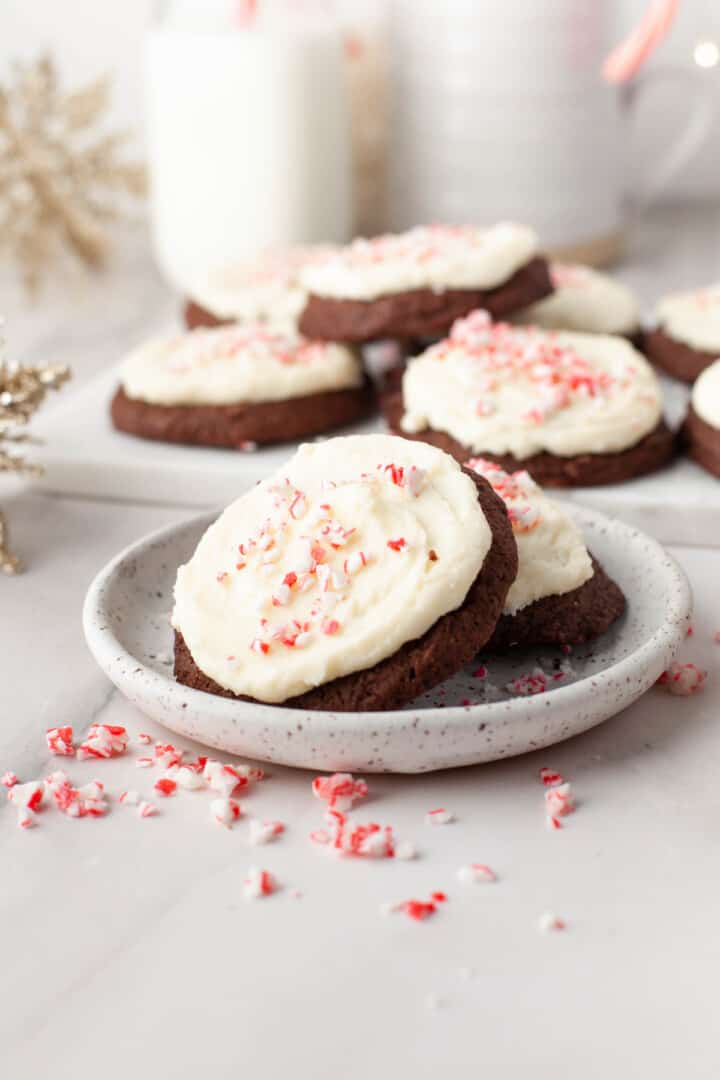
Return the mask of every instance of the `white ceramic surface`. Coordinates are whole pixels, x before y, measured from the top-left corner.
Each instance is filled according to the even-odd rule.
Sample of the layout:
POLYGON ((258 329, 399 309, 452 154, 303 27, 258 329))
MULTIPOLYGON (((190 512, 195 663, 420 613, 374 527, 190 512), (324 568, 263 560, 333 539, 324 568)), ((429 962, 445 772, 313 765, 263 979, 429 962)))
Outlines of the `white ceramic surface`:
POLYGON ((490 761, 541 748, 585 731, 630 705, 656 681, 686 635, 692 604, 690 586, 676 563, 655 541, 621 523, 585 509, 567 507, 583 529, 589 547, 624 590, 630 604, 627 614, 600 640, 574 650, 569 658, 554 650, 523 650, 509 657, 487 657, 487 677, 472 676, 477 663, 402 710, 368 713, 334 713, 231 701, 176 684, 172 677, 172 630, 168 619, 176 568, 188 558, 214 514, 148 536, 124 551, 102 570, 88 590, 84 611, 86 641, 101 667, 120 690, 143 712, 176 732, 221 749, 280 764, 327 769, 356 769, 368 772, 420 772, 490 761), (556 689, 532 696, 516 696, 507 684, 539 666, 547 673, 563 672, 556 689))

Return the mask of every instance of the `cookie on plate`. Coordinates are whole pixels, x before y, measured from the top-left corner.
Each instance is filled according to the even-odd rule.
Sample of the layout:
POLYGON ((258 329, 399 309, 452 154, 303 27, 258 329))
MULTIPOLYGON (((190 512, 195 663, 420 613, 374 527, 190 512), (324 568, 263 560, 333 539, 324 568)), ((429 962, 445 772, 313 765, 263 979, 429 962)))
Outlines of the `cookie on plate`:
POLYGON ((399 235, 385 235, 370 240, 358 239, 329 258, 305 267, 299 276, 309 298, 299 321, 300 330, 310 337, 357 342, 386 338, 435 338, 447 332, 455 319, 481 306, 496 317, 504 317, 553 292, 546 260, 538 254, 538 238, 530 227, 505 222, 486 229, 473 226, 421 226, 399 235))
POLYGON ((296 328, 299 315, 305 306, 306 295, 300 284, 299 275, 303 267, 331 256, 336 249, 328 245, 316 245, 263 253, 255 259, 242 261, 217 269, 197 282, 184 307, 185 324, 191 329, 201 326, 215 326, 232 322, 262 323, 285 328, 296 328))
POLYGON ((693 386, 690 404, 684 428, 684 435, 689 454, 710 473, 720 477, 720 360, 717 360, 702 372, 693 386))
POLYGON ((549 271, 555 291, 548 297, 513 315, 512 323, 537 325, 545 329, 574 331, 622 336, 639 345, 641 338, 639 305, 633 292, 620 281, 584 265, 552 263, 549 271))
POLYGON ((687 382, 693 382, 720 354, 720 283, 706 288, 669 295, 660 300, 655 309, 655 328, 646 332, 644 336, 644 350, 649 359, 668 374, 687 382))
POLYGON ((517 571, 517 549, 504 504, 484 479, 461 468, 452 458, 435 448, 380 434, 336 438, 302 446, 279 471, 240 497, 208 528, 188 562, 178 570, 172 621, 175 631, 175 673, 178 681, 201 690, 231 698, 325 710, 369 711, 400 707, 460 669, 490 639, 517 571))
POLYGON ((398 384, 383 395, 383 408, 390 430, 437 445, 462 461, 482 455, 511 472, 524 467, 539 484, 556 487, 617 483, 657 469, 672 459, 676 439, 663 421, 661 389, 652 367, 624 338, 550 331, 492 322, 486 311, 477 311, 455 324, 449 337, 410 361, 398 384))
POLYGON ((282 442, 315 435, 365 418, 374 408, 374 393, 356 351, 343 345, 307 341, 293 331, 276 330, 257 324, 196 330, 150 341, 129 355, 122 368, 121 383, 111 404, 112 423, 118 430, 144 438, 169 442, 219 447, 244 447, 248 443, 262 444, 282 442))
POLYGON ((511 646, 564 645, 581 644, 604 633, 625 610, 625 599, 622 592, 587 550, 580 529, 558 503, 548 497, 524 470, 509 474, 496 464, 484 459, 471 459, 467 466, 487 480, 506 505, 518 548, 518 574, 507 595, 502 614, 486 650, 503 649, 511 646))

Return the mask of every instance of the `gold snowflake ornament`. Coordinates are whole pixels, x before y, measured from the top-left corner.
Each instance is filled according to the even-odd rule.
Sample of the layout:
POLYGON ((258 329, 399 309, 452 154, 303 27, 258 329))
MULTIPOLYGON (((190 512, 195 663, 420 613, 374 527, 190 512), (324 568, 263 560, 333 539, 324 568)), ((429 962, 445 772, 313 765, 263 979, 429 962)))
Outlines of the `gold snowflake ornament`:
MULTIPOLYGON (((16 449, 19 444, 31 442, 31 438, 25 429, 31 417, 43 402, 48 392, 60 388, 71 376, 70 369, 63 365, 52 365, 32 367, 8 363, 0 357, 0 472, 35 474, 42 472, 42 467, 29 461, 16 449)), ((8 546, 6 523, 0 513, 0 571, 9 574, 17 572, 21 567, 18 559, 11 552, 8 546)))
POLYGON ((110 81, 105 77, 77 90, 66 92, 60 86, 54 62, 47 57, 29 64, 15 64, 12 82, 0 88, 0 248, 18 260, 26 284, 33 288, 64 245, 90 267, 102 265, 109 251, 107 224, 122 215, 122 201, 128 196, 141 196, 145 190, 145 171, 140 165, 123 161, 119 152, 127 136, 120 133, 105 134, 97 129, 109 102, 110 81))

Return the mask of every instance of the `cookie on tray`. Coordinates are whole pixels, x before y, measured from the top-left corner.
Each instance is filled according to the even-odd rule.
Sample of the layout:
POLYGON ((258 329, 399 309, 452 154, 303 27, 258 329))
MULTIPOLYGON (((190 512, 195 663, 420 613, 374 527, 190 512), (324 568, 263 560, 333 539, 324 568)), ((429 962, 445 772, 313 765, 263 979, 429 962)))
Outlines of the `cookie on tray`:
POLYGON ((253 259, 244 260, 218 269, 206 275, 197 282, 185 304, 184 317, 187 327, 212 326, 236 322, 249 323, 264 323, 285 328, 294 328, 306 302, 306 295, 300 284, 299 275, 303 267, 331 256, 336 249, 328 245, 293 247, 287 250, 266 252, 253 259))
POLYGON ((610 336, 548 331, 493 322, 486 311, 477 311, 455 324, 449 337, 410 361, 401 378, 383 396, 383 410, 392 431, 437 445, 463 462, 478 455, 494 461, 510 472, 525 468, 539 484, 558 487, 618 483, 662 467, 673 457, 676 439, 662 418, 662 398, 659 382, 649 363, 624 339, 610 336))
POLYGON ((685 441, 690 456, 709 472, 720 477, 720 360, 717 360, 703 371, 693 386, 690 405, 684 428, 685 441))
POLYGON ((584 643, 604 633, 625 610, 625 599, 622 591, 587 550, 580 529, 559 504, 547 496, 525 470, 507 474, 498 464, 479 458, 468 461, 468 467, 487 480, 506 505, 518 548, 518 574, 507 595, 502 614, 486 650, 503 649, 513 646, 572 645, 584 643))
POLYGON ((517 571, 517 549, 504 503, 483 478, 462 468, 449 456, 435 448, 380 434, 336 438, 302 446, 282 468, 232 503, 206 532, 188 562, 178 570, 172 621, 175 631, 175 675, 180 682, 197 689, 231 698, 325 710, 370 711, 402 706, 459 670, 490 639, 517 571))
POLYGON ((343 345, 305 340, 295 332, 273 329, 258 323, 191 331, 151 341, 132 352, 124 363, 119 387, 111 404, 112 422, 118 430, 147 439, 216 447, 245 447, 248 443, 261 444, 284 442, 323 433, 366 417, 374 409, 374 392, 356 351, 343 345))
POLYGON ((521 224, 504 223, 488 228, 437 225, 417 227, 405 233, 357 240, 328 258, 303 268, 299 278, 309 297, 298 323, 302 332, 314 338, 361 342, 384 338, 435 338, 447 332, 455 319, 481 306, 497 318, 507 316, 553 292, 546 261, 539 253, 536 232, 521 224))
POLYGON ((632 290, 616 279, 585 266, 576 264, 551 263, 549 271, 555 291, 545 299, 533 304, 512 316, 512 323, 536 325, 544 329, 574 331, 622 336, 637 344, 641 342, 640 313, 639 304, 632 290))
POLYGON ((720 354, 720 283, 701 289, 671 294, 660 300, 655 309, 655 327, 644 334, 644 351, 651 361, 668 374, 686 382, 693 382, 720 354))

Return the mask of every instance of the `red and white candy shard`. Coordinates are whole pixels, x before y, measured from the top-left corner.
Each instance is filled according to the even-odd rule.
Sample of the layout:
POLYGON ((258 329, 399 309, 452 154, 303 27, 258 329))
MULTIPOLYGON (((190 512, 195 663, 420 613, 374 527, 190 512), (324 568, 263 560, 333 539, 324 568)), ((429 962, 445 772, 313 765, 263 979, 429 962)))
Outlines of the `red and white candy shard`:
POLYGON ((52 754, 60 756, 72 756, 76 753, 73 743, 73 730, 71 726, 49 728, 46 733, 46 737, 48 748, 52 754))
POLYGON ((349 828, 345 814, 335 809, 327 809, 326 818, 332 831, 316 830, 310 834, 310 839, 317 844, 328 846, 338 854, 376 858, 392 858, 395 854, 395 844, 392 827, 379 825, 373 822, 349 828))
POLYGON ((213 819, 216 823, 229 828, 241 815, 241 809, 239 804, 234 800, 226 796, 212 800, 210 804, 210 812, 213 819))
POLYGON ((164 777, 157 780, 154 785, 154 790, 164 797, 168 797, 174 794, 177 789, 177 782, 173 779, 166 777, 164 777))
POLYGON ((18 810, 23 810, 27 809, 35 812, 43 803, 45 794, 45 786, 42 781, 30 781, 25 783, 12 785, 8 793, 8 798, 18 810))
POLYGON ((658 684, 662 686, 672 694, 680 696, 689 696, 701 689, 706 681, 708 673, 690 661, 684 664, 674 663, 658 678, 658 684))
POLYGON ((555 787, 549 788, 545 793, 545 804, 547 813, 551 817, 560 817, 565 816, 571 813, 575 810, 575 806, 572 789, 570 784, 566 782, 555 787))
POLYGON ((278 888, 276 880, 269 871, 254 867, 251 867, 248 872, 248 876, 244 879, 243 888, 245 897, 249 899, 256 899, 268 896, 275 892, 278 888))
POLYGON ((249 822, 249 841, 254 845, 263 845, 272 842, 285 831, 285 827, 283 823, 277 820, 261 821, 254 819, 249 822))
POLYGON ((211 759, 206 762, 202 775, 210 788, 227 798, 238 789, 248 786, 251 779, 260 778, 262 774, 261 770, 256 770, 249 766, 225 764, 211 759))
POLYGON ((539 777, 544 786, 555 786, 564 782, 562 775, 558 772, 548 767, 544 767, 539 770, 539 777))
POLYGON ((489 883, 497 881, 497 877, 493 870, 486 864, 473 863, 460 867, 456 875, 459 881, 466 883, 489 883))
POLYGON ((367 796, 368 786, 364 779, 355 780, 351 773, 336 773, 328 777, 316 777, 312 782, 312 790, 315 797, 327 803, 328 807, 344 812, 350 810, 354 804, 367 796))
POLYGON ((437 808, 426 812, 425 819, 426 824, 437 825, 442 825, 452 823, 456 820, 454 813, 444 808, 437 808))
POLYGON ((158 811, 157 807, 149 801, 143 800, 138 804, 137 811, 139 817, 144 818, 152 817, 157 815, 158 811))
POLYGON ((50 792, 57 808, 71 818, 82 818, 87 816, 98 817, 104 816, 107 812, 108 807, 102 783, 96 780, 78 788, 74 787, 62 771, 57 771, 46 778, 45 785, 50 792))
POLYGON ((184 751, 170 744, 155 743, 155 758, 159 766, 167 769, 173 766, 178 765, 182 762, 184 751))
POLYGON ((416 921, 423 921, 436 912, 438 904, 444 902, 447 898, 443 892, 437 891, 432 893, 430 899, 426 901, 411 899, 381 906, 381 912, 386 913, 401 912, 416 921))
POLYGON ((85 760, 91 758, 99 758, 106 759, 123 754, 127 747, 128 736, 125 728, 120 726, 94 723, 89 728, 85 740, 77 749, 77 760, 85 760))
POLYGON ((124 805, 138 805, 140 801, 140 795, 136 790, 130 789, 123 792, 120 796, 118 802, 124 805))
POLYGON ((187 790, 198 790, 207 786, 201 771, 187 764, 179 765, 174 778, 179 786, 187 790))
POLYGON ((546 912, 541 915, 538 921, 538 927, 541 932, 546 933, 554 931, 558 931, 566 929, 566 921, 550 912, 546 912))
POLYGON ((0 783, 4 786, 9 789, 18 784, 18 778, 14 772, 10 771, 6 771, 0 779, 0 783))

